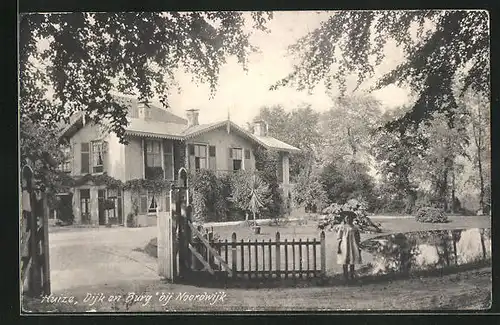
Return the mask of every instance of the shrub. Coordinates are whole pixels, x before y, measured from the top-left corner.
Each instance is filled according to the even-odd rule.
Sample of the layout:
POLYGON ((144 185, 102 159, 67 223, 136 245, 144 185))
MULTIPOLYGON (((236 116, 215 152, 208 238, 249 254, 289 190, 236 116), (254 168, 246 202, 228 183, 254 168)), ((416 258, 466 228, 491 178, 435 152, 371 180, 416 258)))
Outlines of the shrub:
POLYGON ((371 219, 366 216, 367 204, 363 200, 349 199, 346 203, 342 205, 335 203, 332 204, 328 207, 323 210, 323 213, 327 215, 327 217, 319 221, 318 228, 323 230, 329 227, 332 229, 335 225, 339 224, 343 221, 342 212, 354 212, 356 215, 354 222, 360 230, 361 232, 368 233, 377 233, 381 232, 380 224, 376 224, 371 221, 371 219))
POLYGON ((448 218, 441 209, 436 208, 432 207, 424 207, 419 209, 415 218, 417 222, 426 223, 445 223, 449 222, 448 218))

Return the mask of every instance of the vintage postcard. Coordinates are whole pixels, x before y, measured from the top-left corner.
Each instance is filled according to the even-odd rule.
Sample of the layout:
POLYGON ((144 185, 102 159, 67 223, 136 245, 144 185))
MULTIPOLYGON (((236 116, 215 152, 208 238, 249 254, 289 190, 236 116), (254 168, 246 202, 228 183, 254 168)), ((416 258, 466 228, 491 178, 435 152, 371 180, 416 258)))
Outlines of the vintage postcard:
POLYGON ((401 311, 488 310, 492 304, 490 92, 490 37, 488 12, 480 10, 251 11, 23 13, 19 15, 20 281, 21 314, 85 313, 301 311, 401 311))

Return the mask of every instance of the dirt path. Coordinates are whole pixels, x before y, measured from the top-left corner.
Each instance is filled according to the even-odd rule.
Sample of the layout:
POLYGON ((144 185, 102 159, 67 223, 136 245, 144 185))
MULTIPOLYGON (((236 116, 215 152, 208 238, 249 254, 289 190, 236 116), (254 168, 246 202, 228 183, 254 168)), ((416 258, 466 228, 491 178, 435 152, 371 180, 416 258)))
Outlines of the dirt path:
POLYGON ((341 286, 273 289, 211 289, 193 286, 146 282, 133 284, 129 282, 114 286, 80 288, 72 294, 77 304, 49 303, 32 300, 26 300, 25 310, 63 312, 86 311, 111 312, 109 311, 131 312, 140 311, 144 312, 179 311, 308 311, 326 310, 330 311, 347 310, 437 310, 448 309, 461 310, 470 309, 489 309, 491 298, 491 267, 448 275, 440 277, 416 278, 359 286, 341 286), (122 294, 122 301, 114 304, 109 302, 97 303, 91 306, 83 301, 87 292, 95 293, 102 292, 105 296, 122 294), (151 297, 149 303, 139 302, 127 307, 125 301, 129 292, 151 297), (198 295, 224 299, 216 301, 189 301, 189 295, 198 295), (161 292, 166 297, 171 294, 171 299, 168 303, 160 302, 161 292))

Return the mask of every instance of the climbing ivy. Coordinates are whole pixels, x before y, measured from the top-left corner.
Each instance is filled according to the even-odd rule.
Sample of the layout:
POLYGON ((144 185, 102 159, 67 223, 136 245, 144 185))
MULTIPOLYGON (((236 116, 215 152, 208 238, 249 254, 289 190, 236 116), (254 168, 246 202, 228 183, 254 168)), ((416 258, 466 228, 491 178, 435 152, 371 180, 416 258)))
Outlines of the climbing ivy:
POLYGON ((168 191, 171 187, 172 181, 162 180, 157 179, 153 180, 143 179, 134 179, 125 182, 123 189, 132 191, 137 192, 144 191, 142 190, 152 191, 156 193, 163 191, 161 190, 168 191))

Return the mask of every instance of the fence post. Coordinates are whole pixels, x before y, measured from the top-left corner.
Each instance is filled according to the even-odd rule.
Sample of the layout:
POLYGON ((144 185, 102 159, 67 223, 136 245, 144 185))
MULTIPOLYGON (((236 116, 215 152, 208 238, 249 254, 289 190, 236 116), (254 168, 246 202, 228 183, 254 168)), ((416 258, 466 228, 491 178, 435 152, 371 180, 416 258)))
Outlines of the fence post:
POLYGON ((236 277, 237 271, 237 250, 236 243, 237 241, 236 234, 237 233, 233 232, 232 237, 232 263, 233 277, 237 278, 236 277))
POLYGON ((276 273, 278 278, 282 277, 281 276, 280 271, 280 234, 279 232, 280 231, 276 232, 276 254, 275 258, 276 266, 276 273))
POLYGON ((46 295, 50 295, 51 291, 50 281, 49 246, 48 222, 49 210, 47 199, 47 195, 45 193, 43 196, 43 238, 42 246, 43 248, 43 259, 44 257, 43 266, 43 293, 46 295))
POLYGON ((322 231, 320 236, 321 250, 320 248, 321 256, 321 276, 324 277, 326 276, 326 252, 325 237, 325 233, 326 232, 322 231))

